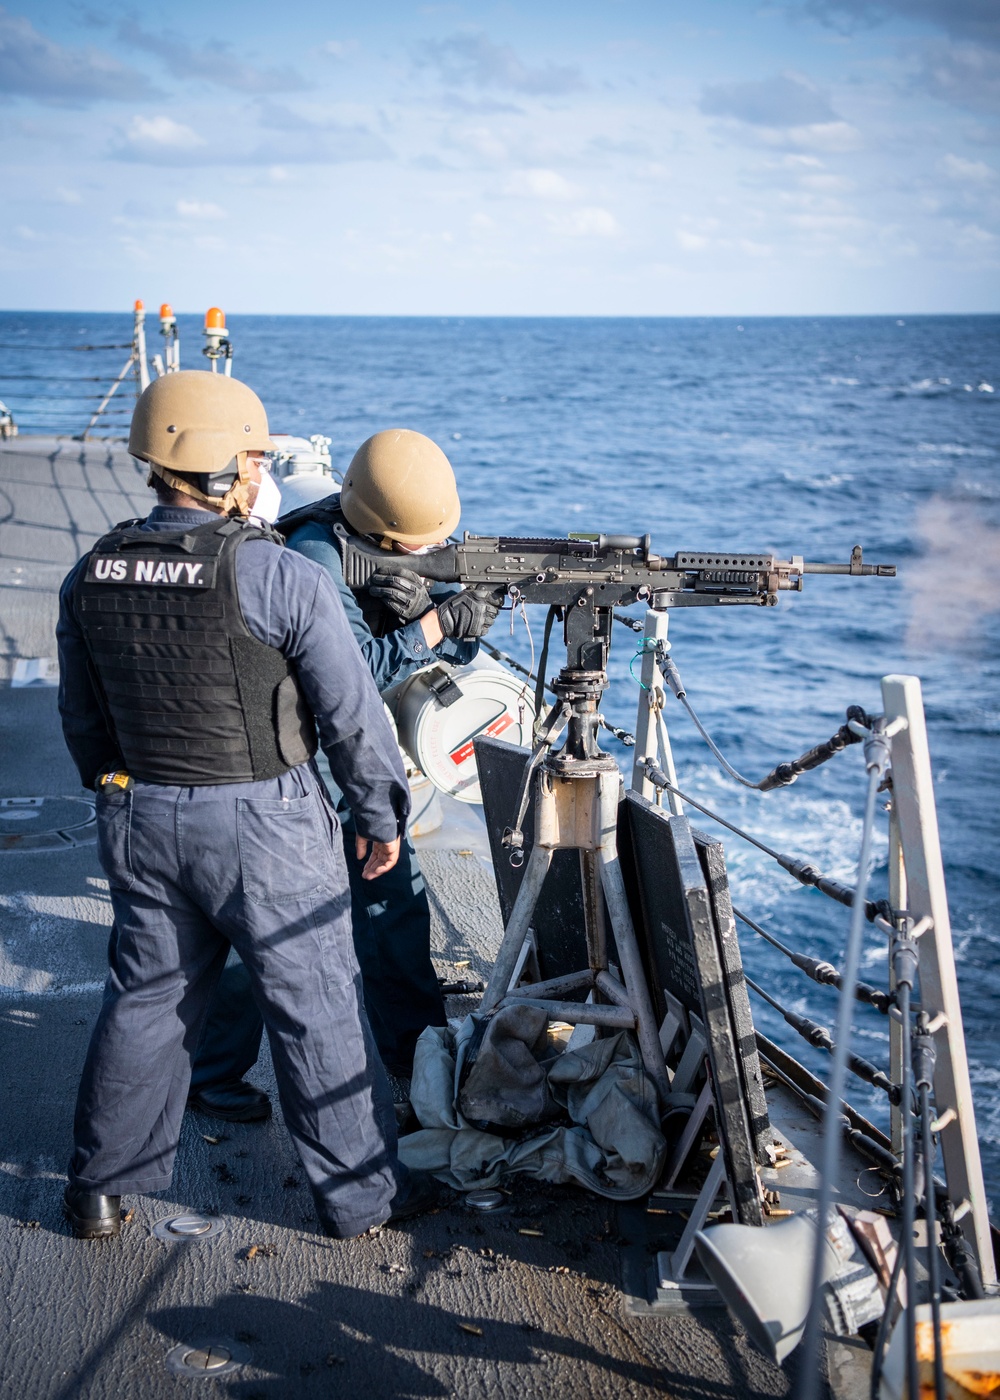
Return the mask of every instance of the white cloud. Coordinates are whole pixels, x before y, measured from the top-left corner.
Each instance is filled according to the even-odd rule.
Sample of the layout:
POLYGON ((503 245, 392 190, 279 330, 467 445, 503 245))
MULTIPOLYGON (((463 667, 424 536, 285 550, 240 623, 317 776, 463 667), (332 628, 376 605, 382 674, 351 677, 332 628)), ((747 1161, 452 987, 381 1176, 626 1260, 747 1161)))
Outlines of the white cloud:
POLYGON ((125 144, 138 152, 149 150, 189 151, 205 145, 205 141, 192 128, 177 122, 168 116, 160 115, 149 118, 137 115, 133 119, 125 136, 125 144))
POLYGON ((973 252, 991 251, 1000 241, 996 234, 975 224, 967 224, 959 230, 956 240, 956 244, 959 248, 973 252))
POLYGON ((510 46, 494 44, 485 33, 462 31, 443 40, 424 43, 421 53, 422 61, 436 68, 444 82, 454 85, 469 85, 476 88, 500 88, 532 96, 563 95, 582 90, 586 85, 578 69, 549 61, 540 66, 527 65, 510 46))
POLYGON ((804 232, 826 236, 843 234, 864 228, 864 221, 853 215, 842 213, 806 212, 789 215, 789 223, 804 232))
POLYGON ((807 79, 794 74, 784 73, 765 80, 730 84, 711 85, 705 88, 700 102, 701 110, 707 115, 724 117, 766 128, 784 128, 810 126, 835 122, 837 117, 828 99, 807 79))
POLYGON ((842 154, 857 150, 862 144, 861 134, 854 126, 844 120, 831 122, 783 128, 757 128, 754 134, 766 145, 791 147, 798 150, 815 151, 831 154, 842 154))
POLYGON ((272 92, 279 89, 301 91, 307 84, 302 76, 290 68, 259 69, 241 60, 228 43, 212 39, 200 47, 191 44, 175 34, 167 33, 157 35, 143 29, 133 16, 119 23, 118 37, 121 42, 150 53, 159 58, 174 77, 187 81, 194 80, 226 87, 239 92, 272 92))
POLYGON ((449 131, 447 136, 448 144, 480 161, 484 161, 491 165, 502 165, 509 161, 509 152, 506 143, 489 128, 484 126, 466 127, 458 126, 449 131))
POLYGON ((699 252, 707 247, 708 241, 704 236, 682 229, 675 232, 675 237, 679 247, 686 252, 699 252))
POLYGON ((156 95, 144 75, 123 65, 113 56, 101 50, 69 48, 54 42, 37 30, 28 18, 10 14, 0 7, 0 91, 8 95, 23 95, 51 105, 83 105, 100 100, 135 100, 156 95))
POLYGON ((974 40, 983 45, 1000 47, 1000 14, 993 0, 882 0, 877 4, 870 0, 810 0, 808 10, 830 23, 840 20, 856 20, 867 27, 888 19, 892 12, 910 21, 921 20, 940 27, 953 36, 974 40))
POLYGON ((358 40, 351 39, 347 40, 329 40, 321 45, 321 51, 329 56, 340 59, 347 57, 357 51, 360 46, 358 40))
MULTIPOLYGON (((942 101, 971 110, 993 114, 1000 110, 1000 51, 973 43, 949 43, 945 41, 935 41, 924 46, 922 70, 914 77, 914 87, 922 94, 928 94, 942 101)), ((1000 8, 989 0, 991 9, 1000 14, 1000 8)))
POLYGON ((804 189, 825 193, 846 192, 854 188, 854 182, 846 177, 827 173, 810 173, 801 177, 799 183, 804 189))
POLYGON ((986 183, 997 179, 997 172, 993 167, 982 161, 969 160, 952 154, 947 154, 941 162, 942 168, 946 174, 952 178, 963 182, 978 183, 986 183))
POLYGON ((67 205, 78 205, 82 203, 82 196, 78 191, 60 186, 53 191, 53 198, 59 203, 67 205))
POLYGON ((759 243, 748 239, 737 240, 736 247, 742 252, 749 256, 757 258, 767 258, 772 256, 774 250, 771 245, 759 243))
POLYGON ((505 186, 503 192, 508 195, 554 201, 568 201, 578 197, 581 191, 558 173, 549 169, 533 168, 515 172, 505 186))
POLYGON ((218 127, 211 146, 191 128, 162 115, 150 118, 135 117, 124 137, 109 153, 116 159, 177 167, 215 165, 231 166, 258 165, 272 169, 294 164, 337 164, 346 162, 389 159, 393 153, 382 137, 362 125, 348 126, 331 119, 312 120, 276 103, 264 103, 259 109, 261 132, 248 125, 238 124, 218 127))
POLYGON ((574 237, 585 237, 608 238, 618 236, 622 231, 621 226, 609 210, 595 206, 585 206, 558 217, 555 222, 560 231, 574 237))
POLYGON ((227 212, 215 203, 180 199, 176 205, 176 211, 182 218, 199 221, 214 221, 228 218, 227 212))

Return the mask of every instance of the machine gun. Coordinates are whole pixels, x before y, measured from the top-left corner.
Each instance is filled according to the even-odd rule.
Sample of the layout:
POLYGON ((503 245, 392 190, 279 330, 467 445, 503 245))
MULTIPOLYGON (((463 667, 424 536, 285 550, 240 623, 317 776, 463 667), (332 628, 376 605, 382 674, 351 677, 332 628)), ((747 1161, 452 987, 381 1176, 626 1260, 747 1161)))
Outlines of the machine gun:
POLYGON ((863 564, 861 546, 855 546, 848 564, 807 563, 798 555, 784 561, 769 553, 681 552, 669 557, 652 553, 650 536, 576 534, 563 538, 490 537, 465 534, 462 541, 416 557, 391 553, 364 542, 337 525, 345 578, 350 588, 364 588, 373 573, 413 570, 429 581, 456 582, 510 597, 512 601, 553 606, 562 609, 569 670, 599 673, 605 672, 614 608, 641 602, 656 610, 678 607, 747 604, 774 606, 780 591, 801 591, 806 573, 895 577, 895 566, 863 564))
MULTIPOLYGON (((894 566, 863 564, 861 547, 854 548, 849 564, 808 564, 798 557, 783 561, 768 553, 684 552, 665 558, 652 553, 650 536, 574 535, 564 539, 472 536, 417 557, 384 551, 353 537, 336 524, 346 583, 363 589, 374 573, 415 570, 427 581, 452 582, 492 592, 495 600, 544 604, 562 614, 567 660, 552 686, 557 700, 542 722, 533 752, 524 767, 514 819, 501 838, 514 868, 526 864, 524 824, 532 792, 535 797, 535 836, 481 1008, 486 1013, 502 1004, 515 980, 539 894, 555 850, 578 850, 588 970, 582 977, 612 1005, 533 1001, 559 1018, 617 1027, 634 1027, 646 1069, 662 1095, 669 1094, 662 1049, 617 854, 616 837, 620 783, 617 765, 598 745, 599 703, 608 683, 606 667, 615 608, 644 601, 650 609, 737 604, 775 605, 779 591, 802 589, 805 573, 894 576, 894 566), (613 934, 621 980, 612 975, 608 958, 609 932, 613 934), (567 738, 559 752, 553 746, 565 729, 567 738)), ((561 978, 533 986, 533 996, 550 998, 580 984, 580 978, 561 978)))

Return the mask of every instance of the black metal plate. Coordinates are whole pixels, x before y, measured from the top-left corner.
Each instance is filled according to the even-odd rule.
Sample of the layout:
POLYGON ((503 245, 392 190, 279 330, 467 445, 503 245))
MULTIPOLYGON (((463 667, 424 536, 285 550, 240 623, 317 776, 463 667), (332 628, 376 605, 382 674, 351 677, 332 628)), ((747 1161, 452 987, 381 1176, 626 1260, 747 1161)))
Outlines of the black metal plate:
POLYGON ((768 1162, 766 1147, 771 1141, 771 1132, 755 1032, 742 963, 737 931, 731 900, 723 845, 692 826, 692 834, 705 877, 712 907, 725 981, 726 994, 736 1040, 739 1066, 757 1161, 764 1166, 768 1162))
MULTIPOLYGON (((510 852, 500 844, 504 830, 513 824, 523 771, 531 753, 528 749, 477 735, 474 745, 495 875, 504 924, 508 921, 534 841, 534 798, 529 803, 523 829, 525 836, 525 863, 516 869, 510 865, 510 852)), ((556 851, 532 918, 541 979, 571 974, 588 966, 579 854, 575 851, 556 851)))
POLYGON ((664 988, 700 1017, 706 1032, 720 1138, 740 1223, 755 1225, 763 1224, 755 1169, 756 1145, 751 1132, 740 1060, 740 1047, 729 1005, 727 981, 715 924, 713 901, 687 817, 669 815, 636 792, 626 794, 645 929, 658 988, 664 988))

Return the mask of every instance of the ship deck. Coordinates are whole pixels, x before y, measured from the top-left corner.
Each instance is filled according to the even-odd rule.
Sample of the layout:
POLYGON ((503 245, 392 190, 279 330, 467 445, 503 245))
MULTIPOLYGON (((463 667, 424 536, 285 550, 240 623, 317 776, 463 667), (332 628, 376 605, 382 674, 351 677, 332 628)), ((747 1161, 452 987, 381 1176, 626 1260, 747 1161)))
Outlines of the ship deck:
MULTIPOLYGON (((505 1210, 478 1216, 456 1199, 438 1212, 349 1243, 316 1234, 310 1198, 278 1110, 268 1125, 225 1125, 187 1114, 171 1191, 127 1200, 129 1218, 118 1241, 73 1241, 60 1211, 76 1086, 103 985, 112 909, 93 843, 73 836, 82 789, 62 742, 53 685, 10 686, 18 659, 53 658, 58 585, 68 568, 104 529, 151 506, 141 471, 118 445, 25 438, 0 445, 0 848, 0 895, 0 1050, 4 1106, 0 1131, 0 1280, 6 1321, 0 1393, 38 1400, 159 1398, 199 1392, 244 1398, 366 1395, 380 1397, 672 1396, 680 1400, 770 1400, 790 1393, 790 1375, 764 1361, 723 1309, 665 1315, 648 1306, 644 1277, 656 1246, 635 1207, 619 1209, 580 1190, 515 1181, 505 1210), (166 1361, 173 1347, 232 1342, 250 1358, 229 1374, 194 1379, 173 1374, 166 1361), (202 1243, 165 1243, 152 1227, 187 1208, 217 1216, 223 1229, 202 1243), (51 798, 36 809, 3 801, 11 799, 51 798)), ((502 929, 484 830, 471 810, 451 804, 445 826, 419 843, 432 898, 434 955, 444 973, 467 961, 472 973, 487 974, 502 929)), ((770 1096, 775 1125, 808 1158, 815 1156, 816 1124, 791 1097, 776 1089, 770 1096)), ((833 1357, 833 1389, 844 1396, 865 1394, 863 1348, 839 1345, 833 1357)), ((805 1164, 778 1179, 786 1205, 806 1205, 814 1179, 805 1164)), ((266 1046, 252 1078, 274 1094, 273 1076, 266 1046)), ((845 1184, 866 1164, 847 1162, 845 1184)))

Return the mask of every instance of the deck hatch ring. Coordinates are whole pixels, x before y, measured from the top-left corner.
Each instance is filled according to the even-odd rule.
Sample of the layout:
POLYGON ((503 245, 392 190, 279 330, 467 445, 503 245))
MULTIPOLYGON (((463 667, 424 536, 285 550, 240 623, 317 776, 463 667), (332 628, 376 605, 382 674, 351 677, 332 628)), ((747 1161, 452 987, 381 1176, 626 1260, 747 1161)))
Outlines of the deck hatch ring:
POLYGON ((224 1221, 217 1217, 203 1216, 193 1212, 186 1212, 177 1216, 155 1222, 153 1232, 155 1237, 166 1242, 198 1242, 215 1237, 225 1229, 224 1221))
POLYGON ((60 850, 93 843, 96 839, 95 799, 71 796, 46 795, 33 797, 0 797, 0 851, 20 852, 60 850))
POLYGON ((479 1212, 490 1212, 500 1208, 506 1204, 506 1198, 503 1192, 493 1190, 479 1190, 466 1193, 465 1202, 472 1210, 479 1212))
POLYGON ((251 1361, 251 1353, 247 1347, 227 1338, 213 1337, 209 1338, 199 1338, 194 1342, 180 1343, 169 1350, 165 1358, 168 1369, 176 1375, 193 1378, 206 1379, 227 1375, 251 1361))

